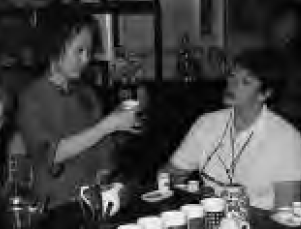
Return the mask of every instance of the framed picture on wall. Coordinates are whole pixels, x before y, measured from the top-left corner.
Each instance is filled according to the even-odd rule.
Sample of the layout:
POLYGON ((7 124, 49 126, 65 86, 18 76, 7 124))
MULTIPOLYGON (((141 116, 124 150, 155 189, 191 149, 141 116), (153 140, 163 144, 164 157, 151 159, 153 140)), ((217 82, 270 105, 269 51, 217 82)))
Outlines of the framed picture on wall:
POLYGON ((211 0, 200 0, 200 23, 199 21, 200 27, 200 36, 207 36, 212 34, 213 16, 213 1, 211 0))
POLYGON ((113 25, 113 19, 112 14, 108 13, 103 13, 105 14, 95 14, 93 15, 98 22, 99 30, 98 39, 96 42, 96 52, 95 57, 97 60, 104 61, 111 61, 114 57, 114 46, 113 25))
POLYGON ((143 77, 143 80, 154 80, 155 74, 155 62, 154 41, 155 37, 154 28, 154 15, 150 14, 126 14, 119 16, 119 32, 120 44, 127 52, 137 56, 141 64, 142 74, 131 74, 138 78, 143 77))
POLYGON ((201 42, 206 45, 213 46, 220 46, 220 47, 224 46, 226 32, 226 28, 227 18, 226 20, 227 12, 226 14, 227 8, 227 4, 228 0, 199 0, 199 34, 201 42))

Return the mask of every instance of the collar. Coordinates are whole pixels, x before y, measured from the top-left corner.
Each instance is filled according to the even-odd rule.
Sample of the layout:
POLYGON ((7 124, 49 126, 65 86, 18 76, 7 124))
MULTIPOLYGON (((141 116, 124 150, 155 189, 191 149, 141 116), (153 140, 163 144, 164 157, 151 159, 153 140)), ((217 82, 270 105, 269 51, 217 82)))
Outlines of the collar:
POLYGON ((52 74, 48 78, 49 82, 53 85, 62 93, 67 95, 73 92, 77 89, 79 84, 80 84, 80 80, 68 80, 56 73, 52 74))

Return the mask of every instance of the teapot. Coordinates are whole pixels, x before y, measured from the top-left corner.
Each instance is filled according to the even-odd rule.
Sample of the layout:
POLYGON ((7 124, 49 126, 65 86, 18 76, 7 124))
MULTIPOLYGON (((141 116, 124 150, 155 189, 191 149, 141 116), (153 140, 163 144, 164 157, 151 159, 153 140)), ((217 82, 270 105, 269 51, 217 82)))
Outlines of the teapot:
POLYGON ((80 197, 81 201, 87 205, 90 209, 92 214, 93 215, 97 217, 97 215, 103 218, 104 219, 115 214, 119 210, 120 206, 120 201, 119 192, 123 185, 119 183, 112 183, 114 184, 106 185, 94 185, 90 186, 88 185, 80 187, 80 197))
POLYGON ((246 221, 237 217, 234 217, 230 215, 227 215, 226 217, 222 219, 219 229, 250 229, 250 225, 249 222, 246 221))

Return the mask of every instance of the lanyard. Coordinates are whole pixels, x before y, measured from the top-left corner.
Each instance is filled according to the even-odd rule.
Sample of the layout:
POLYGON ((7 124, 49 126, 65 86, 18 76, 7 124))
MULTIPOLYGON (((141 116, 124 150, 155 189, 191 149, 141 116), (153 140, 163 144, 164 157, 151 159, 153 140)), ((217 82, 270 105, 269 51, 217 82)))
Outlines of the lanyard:
POLYGON ((221 147, 223 145, 223 141, 226 135, 228 129, 230 125, 232 118, 232 114, 231 112, 230 118, 228 120, 224 129, 221 137, 217 145, 216 146, 209 155, 206 159, 206 160, 203 165, 201 171, 200 169, 200 173, 203 173, 205 169, 211 160, 212 158, 221 147))
POLYGON ((202 174, 206 173, 204 171, 207 166, 215 154, 216 154, 219 160, 224 168, 230 183, 232 183, 236 167, 243 153, 250 142, 254 134, 254 132, 252 131, 242 146, 239 151, 235 157, 235 152, 233 132, 233 125, 229 125, 232 123, 230 122, 234 123, 234 114, 231 112, 230 116, 227 122, 221 137, 218 143, 206 159, 206 160, 201 170, 200 169, 201 174, 202 174), (217 152, 222 146, 228 130, 230 131, 230 135, 231 153, 231 163, 229 169, 227 166, 225 162, 220 156, 217 152))
POLYGON ((217 156, 219 160, 223 166, 230 182, 231 184, 233 181, 235 170, 239 161, 240 160, 243 153, 247 146, 250 142, 254 134, 253 130, 249 135, 245 142, 243 144, 238 153, 234 156, 235 154, 234 149, 235 151, 234 144, 234 140, 231 136, 231 154, 232 158, 230 166, 228 168, 225 162, 220 156, 218 153, 217 156))

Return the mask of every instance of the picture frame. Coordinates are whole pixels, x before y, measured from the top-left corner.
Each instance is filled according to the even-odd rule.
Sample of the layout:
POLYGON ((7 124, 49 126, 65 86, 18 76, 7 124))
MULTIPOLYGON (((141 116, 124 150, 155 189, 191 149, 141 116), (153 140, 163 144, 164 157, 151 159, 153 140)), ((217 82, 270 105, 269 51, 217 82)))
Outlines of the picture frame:
POLYGON ((98 22, 98 26, 99 34, 97 34, 99 40, 100 41, 95 43, 97 43, 95 55, 95 59, 99 60, 100 61, 112 61, 114 58, 114 44, 113 23, 113 15, 109 13, 102 13, 100 14, 93 14, 93 16, 98 22))
POLYGON ((199 21, 200 27, 200 35, 201 37, 211 35, 213 31, 212 25, 213 21, 213 0, 200 0, 199 19, 201 20, 199 21))
POLYGON ((227 22, 228 0, 198 0, 199 8, 198 6, 199 15, 198 19, 199 29, 199 37, 202 44, 206 46, 213 46, 224 47, 226 42, 227 37, 227 22))

